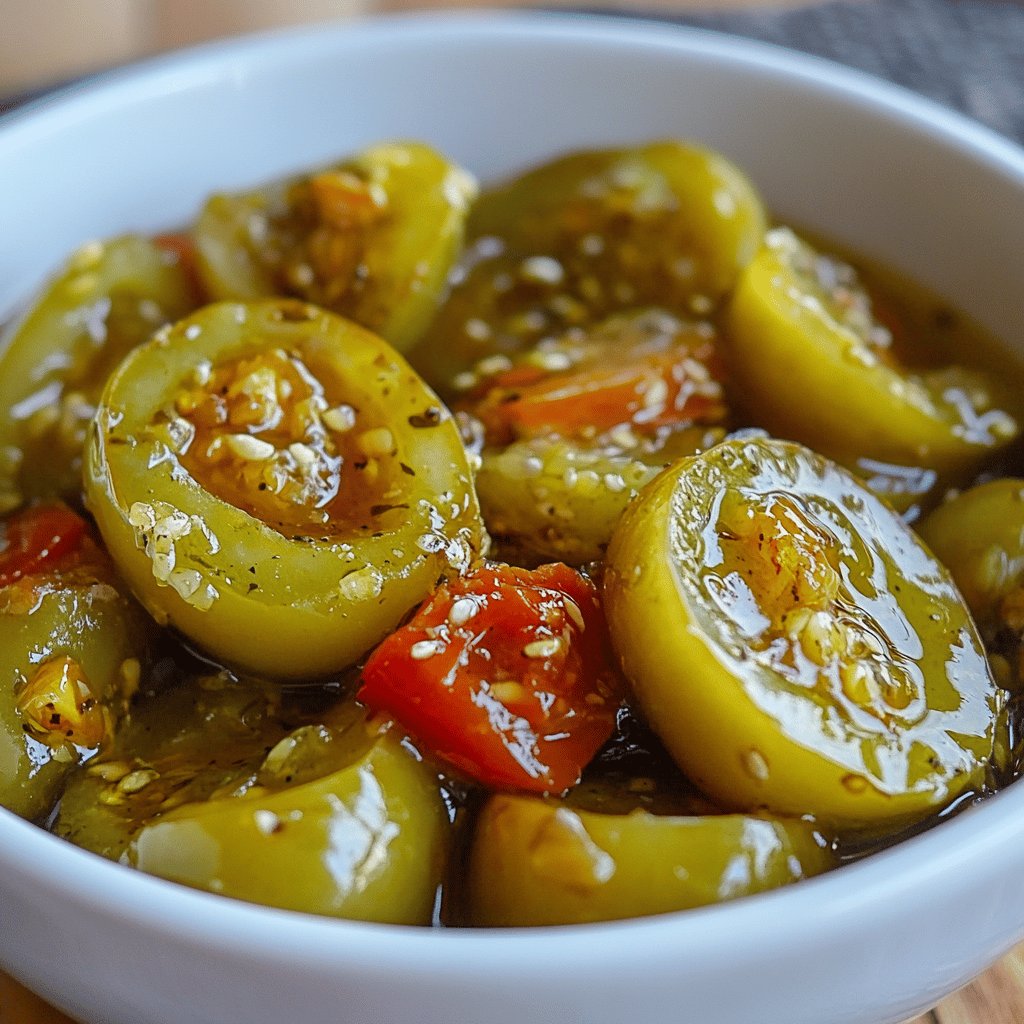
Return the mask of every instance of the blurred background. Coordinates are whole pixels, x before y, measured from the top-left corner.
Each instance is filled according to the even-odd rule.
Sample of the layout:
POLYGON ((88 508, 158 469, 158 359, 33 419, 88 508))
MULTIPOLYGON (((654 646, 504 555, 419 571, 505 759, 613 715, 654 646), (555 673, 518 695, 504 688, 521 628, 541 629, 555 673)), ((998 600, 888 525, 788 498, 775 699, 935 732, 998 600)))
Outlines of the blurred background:
POLYGON ((1024 0, 74 0, 0 0, 4 28, 0 33, 0 112, 41 90, 91 72, 197 42, 302 23, 444 8, 531 6, 653 16, 731 32, 811 52, 879 75, 965 112, 1007 136, 1024 143, 1024 0))
MULTIPOLYGON (((0 0, 5 25, 0 37, 0 96, 16 95, 84 73, 190 43, 288 24, 406 10, 496 5, 467 0, 77 0, 0 0)), ((733 10, 759 6, 792 7, 806 0, 801 0, 705 0, 583 0, 589 9, 616 10, 629 7, 663 13, 699 10, 733 10)), ((582 6, 569 0, 549 0, 532 6, 582 6)), ((500 6, 516 6, 516 0, 506 0, 500 6)))

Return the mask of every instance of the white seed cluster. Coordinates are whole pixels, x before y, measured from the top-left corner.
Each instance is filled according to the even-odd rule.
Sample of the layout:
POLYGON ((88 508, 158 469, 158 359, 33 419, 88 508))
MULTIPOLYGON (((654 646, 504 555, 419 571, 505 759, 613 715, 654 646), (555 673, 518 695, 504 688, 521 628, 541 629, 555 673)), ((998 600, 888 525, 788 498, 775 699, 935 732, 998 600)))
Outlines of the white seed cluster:
POLYGON ((189 549, 199 545, 204 556, 216 554, 220 547, 217 538, 199 516, 189 515, 166 502, 157 501, 152 503, 136 502, 129 508, 128 521, 134 532, 137 547, 145 552, 149 558, 153 575, 160 585, 172 587, 185 603, 202 611, 208 610, 219 596, 215 585, 198 570, 178 563, 190 560, 189 549))

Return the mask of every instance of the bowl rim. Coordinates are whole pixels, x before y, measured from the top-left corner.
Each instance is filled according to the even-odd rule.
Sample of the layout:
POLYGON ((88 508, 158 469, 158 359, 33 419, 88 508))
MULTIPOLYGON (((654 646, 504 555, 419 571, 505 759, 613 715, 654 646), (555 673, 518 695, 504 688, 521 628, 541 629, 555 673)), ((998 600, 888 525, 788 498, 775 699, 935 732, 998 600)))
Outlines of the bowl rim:
MULTIPOLYGON (((283 959, 330 967, 343 951, 346 961, 389 971, 397 954, 406 973, 456 981, 470 971, 493 971, 497 949, 515 957, 515 967, 539 978, 564 974, 566 941, 571 938, 575 957, 585 950, 589 970, 640 971, 678 959, 681 950, 701 949, 704 961, 725 950, 733 967, 764 958, 765 921, 780 945, 812 953, 830 927, 847 913, 876 913, 880 930, 918 903, 969 872, 969 891, 979 891, 1020 866, 1015 852, 1024 840, 1024 786, 1014 785, 934 828, 843 869, 783 889, 714 906, 627 921, 533 929, 430 929, 328 919, 249 904, 190 889, 104 860, 0 809, 0 859, 17 863, 23 876, 51 893, 56 879, 67 879, 77 905, 92 914, 129 918, 135 914, 110 906, 111 894, 126 908, 141 907, 148 924, 205 946, 229 944, 240 956, 265 954, 270 947, 283 959)), ((855 105, 936 139, 1009 176, 1024 193, 1024 149, 967 117, 899 86, 829 60, 721 32, 663 21, 572 12, 489 11, 400 15, 315 24, 207 43, 105 72, 28 102, 0 117, 0 157, 83 116, 102 116, 175 86, 183 78, 230 77, 232 61, 258 66, 312 48, 332 51, 437 38, 539 40, 567 45, 607 45, 621 51, 658 51, 713 59, 811 86, 832 100, 855 105)))
POLYGON ((212 40, 142 58, 58 84, 0 115, 0 137, 6 145, 20 134, 52 129, 84 107, 122 104, 127 87, 145 87, 158 92, 173 86, 184 70, 193 77, 226 78, 224 58, 285 60, 292 50, 333 50, 339 45, 360 45, 458 34, 466 38, 502 35, 579 44, 607 43, 712 57, 726 64, 751 65, 792 80, 809 81, 833 96, 855 97, 875 107, 875 114, 886 112, 913 121, 916 130, 947 140, 952 137, 985 162, 1004 163, 1019 173, 1024 167, 1024 147, 968 115, 899 84, 825 57, 717 29, 679 23, 655 14, 636 15, 573 11, 489 8, 451 12, 430 10, 323 20, 212 40))

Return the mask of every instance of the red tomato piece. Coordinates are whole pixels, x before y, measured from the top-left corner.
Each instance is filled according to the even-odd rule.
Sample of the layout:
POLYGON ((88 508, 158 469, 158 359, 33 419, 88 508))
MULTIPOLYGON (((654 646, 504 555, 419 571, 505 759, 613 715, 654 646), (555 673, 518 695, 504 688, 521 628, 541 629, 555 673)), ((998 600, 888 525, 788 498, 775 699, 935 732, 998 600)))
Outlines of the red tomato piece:
POLYGON ((479 364, 476 384, 461 405, 484 424, 487 442, 493 446, 549 434, 590 440, 625 425, 633 434, 652 435, 663 431, 724 422, 728 414, 723 385, 724 368, 713 335, 705 329, 648 314, 629 318, 561 349, 537 350, 522 356, 520 361, 491 372, 483 372, 487 359, 479 364))
POLYGON ((554 432, 561 436, 570 436, 584 428, 601 433, 624 423, 641 432, 689 423, 717 423, 726 413, 723 392, 701 363, 686 353, 652 355, 631 363, 601 367, 585 366, 575 371, 551 374, 539 380, 519 382, 502 377, 474 411, 487 428, 489 439, 497 443, 554 432))
POLYGON ((53 504, 27 508, 0 525, 0 587, 8 586, 30 575, 57 570, 76 556, 87 533, 86 521, 64 506, 53 504))
POLYGON ((205 290, 197 267, 197 251, 195 241, 189 234, 180 232, 157 235, 153 239, 154 244, 174 256, 186 275, 190 288, 197 304, 202 303, 206 299, 205 290))
POLYGON ((605 622, 594 584, 562 563, 529 570, 508 566, 481 569, 439 587, 407 625, 383 641, 367 661, 358 698, 375 710, 391 715, 431 752, 480 782, 498 788, 560 793, 578 782, 583 769, 611 734, 621 699, 620 679, 611 667, 605 622))

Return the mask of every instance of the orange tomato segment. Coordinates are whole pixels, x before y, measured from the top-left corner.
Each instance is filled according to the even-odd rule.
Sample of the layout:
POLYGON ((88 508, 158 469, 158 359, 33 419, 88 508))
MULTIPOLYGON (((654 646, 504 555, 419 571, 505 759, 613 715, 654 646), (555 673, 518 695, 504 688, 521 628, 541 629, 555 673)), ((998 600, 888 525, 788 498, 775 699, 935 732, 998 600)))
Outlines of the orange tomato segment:
POLYGON ((476 410, 491 438, 509 440, 553 432, 567 437, 586 427, 599 434, 625 423, 642 432, 673 425, 697 422, 716 422, 725 417, 725 406, 721 389, 712 379, 706 367, 689 355, 662 354, 619 366, 586 367, 523 384, 500 377, 476 410))
POLYGON ((408 624, 381 643, 365 665, 359 699, 372 708, 392 716, 432 753, 480 782, 496 788, 561 793, 578 782, 583 769, 612 732, 621 698, 620 681, 610 666, 605 623, 594 585, 582 575, 560 563, 529 570, 506 566, 481 569, 440 587, 408 624))
POLYGON ((197 305, 206 300, 206 292, 198 272, 196 243, 190 235, 182 232, 159 234, 153 238, 154 244, 173 256, 186 275, 190 289, 197 305))

